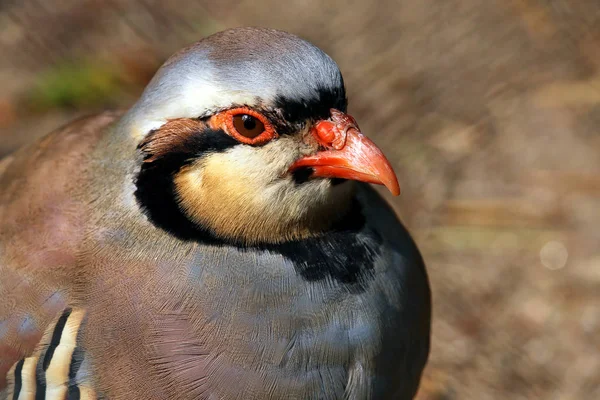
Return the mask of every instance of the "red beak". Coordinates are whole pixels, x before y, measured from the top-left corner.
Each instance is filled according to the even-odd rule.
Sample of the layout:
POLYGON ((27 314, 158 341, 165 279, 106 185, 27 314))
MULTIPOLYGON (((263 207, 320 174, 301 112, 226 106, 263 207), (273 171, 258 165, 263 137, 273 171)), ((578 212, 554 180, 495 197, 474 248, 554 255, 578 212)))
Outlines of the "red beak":
POLYGON ((350 116, 332 108, 330 120, 318 121, 312 129, 312 133, 320 144, 325 150, 320 151, 313 155, 298 159, 288 170, 292 172, 300 168, 312 168, 313 172, 311 177, 332 178, 340 178, 385 185, 395 197, 400 194, 400 188, 395 174, 389 162, 378 147, 370 140, 361 133, 354 119, 350 116))

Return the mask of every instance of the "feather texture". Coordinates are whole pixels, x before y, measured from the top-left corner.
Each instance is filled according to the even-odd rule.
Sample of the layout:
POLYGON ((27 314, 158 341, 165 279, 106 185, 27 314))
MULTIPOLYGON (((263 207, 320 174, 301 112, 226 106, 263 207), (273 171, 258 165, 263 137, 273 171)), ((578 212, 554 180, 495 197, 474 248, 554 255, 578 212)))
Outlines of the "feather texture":
MULTIPOLYGON (((240 65, 252 66, 241 90, 226 91, 232 82, 215 81, 195 107, 190 106, 189 82, 204 82, 220 68, 219 80, 231 76, 235 63, 206 51, 251 34, 253 29, 219 35, 169 61, 140 100, 127 114, 109 113, 74 121, 0 163, 0 398, 31 398, 45 392, 47 398, 176 399, 408 399, 414 397, 429 351, 430 293, 422 258, 405 228, 382 198, 367 185, 314 180, 299 183, 284 173, 295 159, 318 149, 305 126, 330 108, 345 103, 342 78, 330 57, 298 38, 268 30, 257 30, 255 48, 268 56, 268 66, 253 56, 240 65), (290 124, 288 133, 263 146, 242 146, 196 117, 209 113, 214 85, 219 84, 217 108, 239 105, 240 99, 252 98, 273 115, 301 115, 309 120, 290 124), (282 96, 253 96, 252 81, 265 83, 268 76, 287 77, 256 93, 275 94, 281 81, 290 83, 282 96), (196 180, 184 188, 172 186, 169 193, 155 190, 165 184, 174 185, 194 168, 194 173, 212 184, 203 186, 196 180), (311 80, 293 99, 294 88, 305 80, 311 80), (286 76, 286 65, 295 65, 298 70, 286 76), (150 209, 164 211, 159 220, 150 209), (154 132, 139 132, 152 124, 154 132), (290 51, 278 58, 279 49, 290 51)), ((238 45, 228 47, 243 55, 238 45)))

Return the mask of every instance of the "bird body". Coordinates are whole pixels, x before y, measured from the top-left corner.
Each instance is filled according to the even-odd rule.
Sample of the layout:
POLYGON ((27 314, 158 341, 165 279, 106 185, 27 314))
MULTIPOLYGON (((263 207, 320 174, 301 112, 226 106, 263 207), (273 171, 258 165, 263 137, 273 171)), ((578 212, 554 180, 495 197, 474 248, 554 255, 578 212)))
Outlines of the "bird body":
POLYGON ((335 63, 315 47, 291 35, 269 29, 247 29, 224 31, 174 56, 159 71, 137 104, 125 114, 109 113, 78 120, 10 156, 0 164, 0 375, 0 394, 47 392, 96 396, 109 398, 304 399, 406 399, 414 397, 429 351, 430 295, 423 261, 410 236, 383 199, 365 183, 337 182, 337 177, 385 184, 396 192, 395 177, 383 155, 359 131, 353 119, 346 117, 343 84, 335 63))

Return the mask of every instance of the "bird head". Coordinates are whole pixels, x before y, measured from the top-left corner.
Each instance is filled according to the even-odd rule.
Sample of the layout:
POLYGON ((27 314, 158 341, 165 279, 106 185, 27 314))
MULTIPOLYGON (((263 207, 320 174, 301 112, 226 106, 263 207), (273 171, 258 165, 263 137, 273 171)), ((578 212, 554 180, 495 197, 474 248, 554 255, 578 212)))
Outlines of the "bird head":
POLYGON ((159 70, 127 117, 142 156, 141 168, 136 181, 138 202, 156 225, 178 236, 190 238, 197 235, 246 244, 275 243, 320 234, 345 217, 352 204, 352 180, 385 185, 396 196, 400 190, 393 169, 379 148, 361 132, 355 120, 346 113, 347 101, 342 76, 336 63, 317 47, 291 34, 268 29, 240 28, 215 34, 172 56, 159 70))

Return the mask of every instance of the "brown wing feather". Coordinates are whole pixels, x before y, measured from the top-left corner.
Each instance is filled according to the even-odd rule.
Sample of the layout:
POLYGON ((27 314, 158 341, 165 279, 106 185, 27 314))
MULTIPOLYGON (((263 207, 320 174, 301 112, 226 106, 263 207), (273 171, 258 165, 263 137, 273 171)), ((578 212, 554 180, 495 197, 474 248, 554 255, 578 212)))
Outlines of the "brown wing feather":
POLYGON ((75 194, 77 189, 83 185, 89 154, 107 128, 119 115, 115 113, 106 113, 96 116, 83 118, 55 131, 29 146, 22 149, 0 162, 0 391, 6 384, 5 375, 15 361, 32 353, 48 324, 69 302, 75 254, 83 235, 85 223, 85 205, 75 194))

